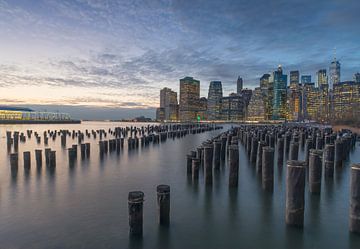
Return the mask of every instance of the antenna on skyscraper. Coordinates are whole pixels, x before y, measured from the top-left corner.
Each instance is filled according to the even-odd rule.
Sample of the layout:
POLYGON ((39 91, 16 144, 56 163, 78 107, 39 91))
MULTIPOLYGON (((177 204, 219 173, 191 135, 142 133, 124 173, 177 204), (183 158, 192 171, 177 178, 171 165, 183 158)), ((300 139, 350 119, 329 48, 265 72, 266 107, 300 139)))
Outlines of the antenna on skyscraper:
POLYGON ((334 47, 334 62, 336 62, 336 47, 334 47))

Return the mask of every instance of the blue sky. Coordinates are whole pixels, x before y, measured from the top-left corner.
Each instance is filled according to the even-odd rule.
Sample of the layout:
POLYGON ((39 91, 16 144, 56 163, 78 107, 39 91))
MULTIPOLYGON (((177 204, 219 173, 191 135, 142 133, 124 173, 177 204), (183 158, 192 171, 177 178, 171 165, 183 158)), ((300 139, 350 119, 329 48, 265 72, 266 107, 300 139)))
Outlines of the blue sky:
POLYGON ((130 117, 140 114, 151 116, 159 101, 159 89, 166 86, 178 91, 180 78, 189 75, 201 80, 201 94, 206 97, 210 80, 221 80, 226 94, 236 89, 235 84, 238 74, 244 78, 245 87, 252 88, 258 86, 261 75, 275 69, 278 64, 282 64, 285 72, 297 69, 303 74, 315 74, 318 69, 328 68, 336 47, 336 53, 342 64, 342 80, 351 80, 354 73, 360 71, 360 0, 323 0, 313 1, 305 0, 269 1, 265 0, 239 1, 155 1, 58 0, 0 0, 0 104, 32 105, 42 109, 65 109, 79 118, 105 118, 130 117), (84 111, 75 111, 85 106, 84 111))

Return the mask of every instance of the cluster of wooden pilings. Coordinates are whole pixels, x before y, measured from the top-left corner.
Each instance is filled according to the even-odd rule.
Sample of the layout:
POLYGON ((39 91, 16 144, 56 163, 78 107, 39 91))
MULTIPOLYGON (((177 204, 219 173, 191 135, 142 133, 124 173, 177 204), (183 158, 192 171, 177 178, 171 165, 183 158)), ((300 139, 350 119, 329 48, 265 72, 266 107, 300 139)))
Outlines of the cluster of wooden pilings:
MULTIPOLYGON (((187 156, 186 170, 188 176, 193 182, 197 182, 199 177, 199 169, 203 166, 206 185, 212 184, 212 172, 220 168, 220 160, 224 160, 228 154, 229 175, 228 184, 230 188, 237 187, 239 170, 239 145, 244 146, 248 160, 261 179, 262 188, 266 191, 273 191, 274 183, 274 163, 281 167, 286 159, 286 206, 285 215, 286 225, 302 227, 304 223, 305 197, 305 185, 308 181, 310 194, 320 194, 322 175, 325 179, 334 178, 334 169, 343 167, 358 139, 358 135, 347 130, 335 132, 329 127, 323 128, 314 126, 278 125, 241 125, 221 134, 214 138, 205 142, 187 156), (299 160, 299 149, 304 151, 304 158, 299 160)), ((351 168, 350 226, 350 231, 360 233, 360 164, 354 164, 351 168)))
MULTIPOLYGON (((84 132, 79 130, 47 130, 42 132, 41 135, 37 132, 32 130, 26 130, 26 132, 10 131, 6 131, 6 140, 12 172, 17 173, 19 162, 19 146, 25 143, 35 137, 36 144, 40 147, 42 139, 44 147, 49 146, 49 139, 56 143, 58 137, 60 137, 61 148, 66 149, 69 140, 78 142, 72 145, 68 149, 68 158, 69 166, 73 166, 77 160, 79 147, 81 159, 84 160, 90 157, 91 149, 91 139, 96 140, 98 138, 100 158, 107 154, 115 151, 119 154, 124 147, 124 141, 126 141, 128 150, 133 150, 137 148, 165 142, 169 138, 175 139, 183 137, 189 134, 195 134, 222 128, 213 124, 168 124, 166 125, 152 125, 137 127, 133 126, 127 127, 116 127, 112 129, 85 130, 84 132)), ((43 149, 38 148, 33 151, 37 169, 41 168, 44 160, 47 167, 52 169, 56 167, 56 151, 46 147, 43 154, 43 149)), ((25 171, 29 171, 31 164, 31 151, 23 151, 23 163, 25 171)))
MULTIPOLYGON (((144 193, 141 191, 133 191, 128 193, 128 202, 129 224, 129 228, 130 228, 129 232, 131 236, 142 236, 143 230, 143 211, 144 193)), ((158 217, 158 221, 161 226, 169 226, 170 222, 170 185, 158 185, 156 189, 157 193, 158 217)))

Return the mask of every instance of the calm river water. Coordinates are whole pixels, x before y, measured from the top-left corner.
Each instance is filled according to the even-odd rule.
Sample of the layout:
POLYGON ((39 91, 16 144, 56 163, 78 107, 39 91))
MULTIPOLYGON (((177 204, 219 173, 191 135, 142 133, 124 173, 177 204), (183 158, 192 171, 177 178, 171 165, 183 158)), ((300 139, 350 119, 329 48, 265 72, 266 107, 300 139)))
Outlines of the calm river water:
MULTIPOLYGON (((24 131, 31 129, 41 134, 45 130, 73 129, 78 130, 105 129, 132 124, 100 122, 85 122, 75 125, 0 125, 0 248, 98 248, 188 248, 327 248, 360 248, 360 236, 348 233, 350 163, 360 162, 360 151, 359 142, 342 170, 336 170, 333 181, 323 181, 321 195, 317 196, 310 195, 306 186, 305 224, 303 229, 290 228, 285 225, 285 167, 278 167, 275 162, 274 189, 273 193, 264 192, 261 187, 261 182, 254 169, 249 163, 243 147, 240 146, 239 186, 237 191, 228 191, 228 167, 223 164, 220 173, 214 175, 214 183, 212 188, 206 188, 201 173, 198 185, 194 186, 187 180, 185 155, 206 140, 231 127, 224 125, 224 129, 184 137, 130 152, 126 149, 118 155, 114 153, 106 155, 102 161, 99 158, 97 141, 85 137, 85 141, 91 141, 91 157, 83 161, 79 158, 74 168, 68 167, 67 150, 61 149, 59 136, 55 142, 49 139, 49 147, 57 151, 57 164, 55 172, 49 172, 43 164, 41 172, 36 169, 34 150, 38 148, 44 148, 43 144, 37 146, 34 136, 24 144, 19 144, 19 169, 16 176, 12 176, 6 146, 6 130, 24 131), (144 234, 142 240, 130 240, 128 233, 128 210, 127 201, 128 191, 139 190, 145 192, 144 213, 144 234), (171 224, 168 229, 159 227, 157 221, 156 187, 159 183, 171 185, 171 224), (23 150, 31 150, 32 166, 29 174, 25 174, 23 166, 22 155, 23 150)), ((68 137, 67 148, 78 142, 68 137)), ((300 151, 300 159, 304 155, 300 151)))

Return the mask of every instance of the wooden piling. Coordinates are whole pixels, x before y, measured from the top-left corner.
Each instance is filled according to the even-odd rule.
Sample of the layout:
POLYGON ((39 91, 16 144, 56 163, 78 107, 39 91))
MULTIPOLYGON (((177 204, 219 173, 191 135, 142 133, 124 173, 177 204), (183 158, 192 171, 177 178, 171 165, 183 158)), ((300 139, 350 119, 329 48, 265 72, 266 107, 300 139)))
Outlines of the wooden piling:
POLYGON ((140 191, 131 191, 133 192, 129 192, 128 199, 129 224, 130 229, 129 234, 130 232, 130 236, 142 236, 143 230, 143 211, 144 193, 140 191))
POLYGON ((316 194, 320 194, 321 188, 322 167, 322 150, 311 149, 309 155, 309 189, 310 193, 316 194))
POLYGON ((170 222, 170 186, 168 185, 158 185, 157 188, 157 198, 158 210, 159 224, 161 225, 168 226, 170 222))
POLYGON ((304 194, 305 184, 305 175, 306 163, 302 161, 289 160, 287 163, 286 189, 286 217, 285 217, 287 225, 296 226, 302 227, 304 222, 305 192, 304 194))
POLYGON ((263 147, 262 152, 263 150, 262 157, 262 187, 264 190, 271 191, 273 190, 274 167, 274 149, 268 146, 267 147, 263 147))
POLYGON ((350 210, 349 219, 350 217, 349 227, 350 231, 356 233, 360 234, 360 164, 353 164, 351 168, 351 174, 350 195, 350 210))
POLYGON ((230 145, 229 148, 229 171, 230 169, 229 176, 229 186, 230 188, 237 187, 238 185, 238 180, 239 162, 239 150, 238 145, 230 145))

